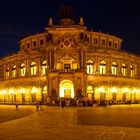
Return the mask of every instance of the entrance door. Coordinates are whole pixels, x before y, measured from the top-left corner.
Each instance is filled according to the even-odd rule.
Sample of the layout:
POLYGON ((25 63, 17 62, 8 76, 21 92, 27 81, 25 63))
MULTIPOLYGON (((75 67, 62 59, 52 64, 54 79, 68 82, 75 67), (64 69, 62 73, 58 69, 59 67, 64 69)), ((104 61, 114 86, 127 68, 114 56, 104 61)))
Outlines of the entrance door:
POLYGON ((64 97, 67 98, 71 98, 71 89, 65 89, 64 92, 64 97))
POLYGON ((64 80, 60 83, 59 88, 59 96, 65 98, 74 98, 74 86, 71 80, 64 80))

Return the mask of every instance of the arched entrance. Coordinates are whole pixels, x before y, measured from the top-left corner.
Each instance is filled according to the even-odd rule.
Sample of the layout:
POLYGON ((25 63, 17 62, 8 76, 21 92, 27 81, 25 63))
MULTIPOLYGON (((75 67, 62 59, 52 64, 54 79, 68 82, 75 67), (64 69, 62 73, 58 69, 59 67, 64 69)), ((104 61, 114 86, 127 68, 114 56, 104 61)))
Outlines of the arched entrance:
POLYGON ((74 86, 72 81, 70 80, 63 80, 59 85, 59 97, 66 98, 74 98, 74 86))
POLYGON ((94 91, 92 86, 87 86, 87 95, 89 100, 95 99, 94 98, 94 91))

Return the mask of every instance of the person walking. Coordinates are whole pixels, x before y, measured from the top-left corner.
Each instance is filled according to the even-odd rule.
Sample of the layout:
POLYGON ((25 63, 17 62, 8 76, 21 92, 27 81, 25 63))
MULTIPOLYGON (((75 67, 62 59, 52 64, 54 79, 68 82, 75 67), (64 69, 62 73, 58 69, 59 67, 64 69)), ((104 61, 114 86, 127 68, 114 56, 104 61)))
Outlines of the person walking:
POLYGON ((61 104, 62 110, 65 106, 65 101, 62 101, 61 104))
POLYGON ((39 111, 39 103, 36 103, 36 110, 39 111))
POLYGON ((16 102, 15 107, 16 105, 16 109, 18 112, 18 104, 16 102))

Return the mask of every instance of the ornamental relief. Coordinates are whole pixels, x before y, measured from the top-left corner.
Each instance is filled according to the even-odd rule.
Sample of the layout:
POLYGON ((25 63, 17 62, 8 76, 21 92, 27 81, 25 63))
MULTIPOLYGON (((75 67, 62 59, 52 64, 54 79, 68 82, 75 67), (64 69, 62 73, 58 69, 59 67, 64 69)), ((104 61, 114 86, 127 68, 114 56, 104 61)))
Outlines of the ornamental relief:
POLYGON ((65 34, 67 35, 60 36, 58 40, 57 39, 57 44, 59 48, 59 49, 64 50, 71 50, 76 48, 76 45, 80 44, 79 43, 79 39, 77 35, 69 35, 65 34))
POLYGON ((57 47, 61 50, 71 50, 76 48, 76 45, 80 44, 79 43, 79 35, 77 34, 63 34, 65 35, 58 34, 57 36, 57 34, 53 37, 53 41, 56 46, 59 46, 57 47))
POLYGON ((57 61, 59 61, 63 58, 67 59, 71 58, 75 61, 78 59, 75 57, 73 57, 77 54, 74 55, 73 53, 73 55, 65 53, 64 53, 58 56, 57 57, 57 61))

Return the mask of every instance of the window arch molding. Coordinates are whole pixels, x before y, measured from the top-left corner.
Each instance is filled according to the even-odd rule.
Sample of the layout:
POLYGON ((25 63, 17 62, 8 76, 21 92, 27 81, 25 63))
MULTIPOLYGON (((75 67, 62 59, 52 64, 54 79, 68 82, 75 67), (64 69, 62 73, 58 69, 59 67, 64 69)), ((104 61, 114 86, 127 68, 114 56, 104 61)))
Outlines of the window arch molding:
POLYGON ((17 73, 17 67, 15 63, 12 67, 12 77, 15 78, 17 73))
POLYGON ((105 60, 101 60, 99 63, 99 70, 100 74, 106 74, 106 61, 105 60))
POLYGON ((31 75, 36 75, 37 73, 37 65, 35 61, 32 61, 30 65, 31 75))
POLYGON ((9 79, 9 75, 10 71, 9 67, 6 67, 5 72, 5 78, 8 79, 9 79))
POLYGON ((122 63, 122 69, 121 67, 122 71, 122 76, 126 76, 127 72, 127 67, 125 63, 122 63))
POLYGON ((20 66, 20 76, 25 76, 26 74, 26 68, 25 63, 22 63, 20 66))
POLYGON ((46 74, 48 65, 47 64, 47 60, 44 60, 41 64, 41 68, 42 74, 46 74))
POLYGON ((134 77, 135 73, 134 71, 134 67, 131 63, 130 68, 130 77, 134 77))
POLYGON ((86 64, 87 62, 87 73, 89 74, 93 74, 94 70, 94 65, 93 60, 89 59, 90 60, 87 60, 86 64))
POLYGON ((117 64, 114 60, 111 65, 111 71, 112 75, 117 75, 118 67, 117 68, 117 64))

